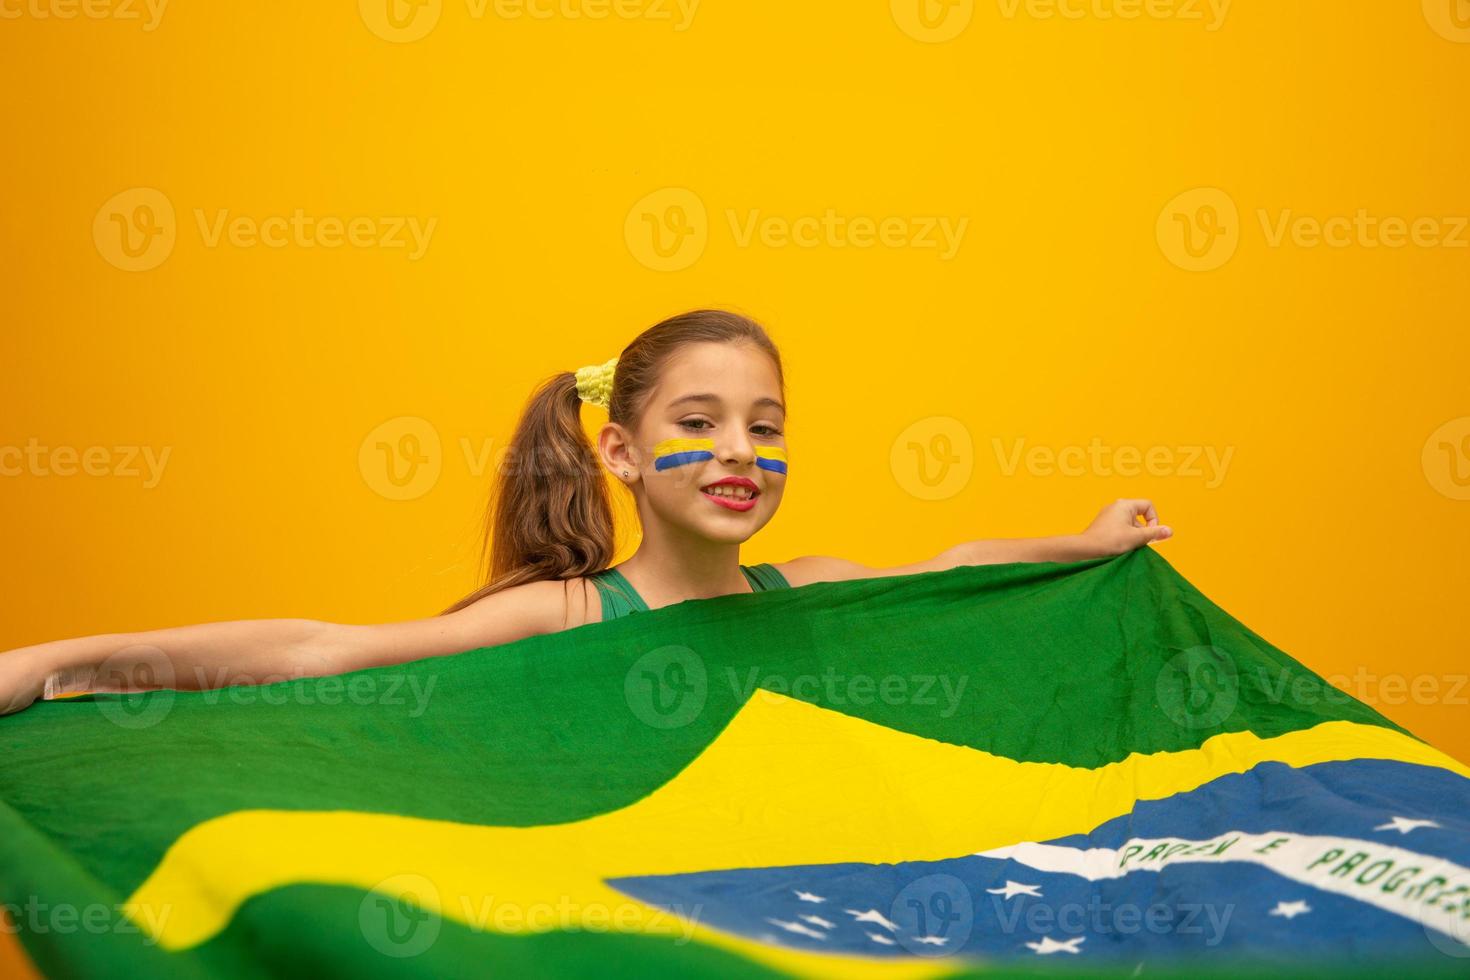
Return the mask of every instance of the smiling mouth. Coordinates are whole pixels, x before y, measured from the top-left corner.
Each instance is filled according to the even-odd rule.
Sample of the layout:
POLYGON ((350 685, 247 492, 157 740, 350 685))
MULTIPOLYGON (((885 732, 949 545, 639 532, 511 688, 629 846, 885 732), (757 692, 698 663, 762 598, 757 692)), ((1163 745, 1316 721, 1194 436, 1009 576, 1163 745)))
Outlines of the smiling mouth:
POLYGON ((708 496, 716 497, 717 499, 743 502, 752 500, 759 495, 759 491, 744 487, 728 485, 719 485, 701 488, 701 492, 708 496))

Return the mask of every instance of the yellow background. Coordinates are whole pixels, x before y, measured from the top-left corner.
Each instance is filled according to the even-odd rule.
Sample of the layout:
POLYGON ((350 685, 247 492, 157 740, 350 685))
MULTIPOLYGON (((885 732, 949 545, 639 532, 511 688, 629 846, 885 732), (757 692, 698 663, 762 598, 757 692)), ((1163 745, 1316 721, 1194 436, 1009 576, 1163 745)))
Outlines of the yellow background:
POLYGON ((1449 218, 1470 214, 1464 96, 1470 76, 1468 4, 1239 0, 1210 31, 1211 7, 1188 0, 1150 8, 1183 16, 1102 17, 1133 8, 1073 0, 1074 19, 1003 0, 934 8, 929 32, 903 0, 811 6, 764 0, 703 0, 683 31, 673 4, 602 19, 565 0, 545 19, 447 0, 398 15, 437 18, 418 41, 393 40, 372 3, 170 3, 151 31, 140 18, 57 16, 65 0, 5 0, 0 36, 4 107, 0 446, 145 447, 171 452, 162 478, 21 473, 0 478, 2 649, 68 636, 229 619, 291 617, 374 623, 432 614, 470 589, 491 464, 537 380, 613 356, 643 326, 691 306, 731 306, 764 321, 787 359, 792 472, 781 513, 744 550, 746 563, 826 552, 882 566, 923 559, 962 539, 1076 532, 1116 496, 1151 497, 1178 535, 1158 548, 1198 588, 1270 641, 1459 759, 1470 759, 1465 612, 1470 512, 1450 465, 1470 472, 1466 248, 1272 245, 1259 216, 1449 218), (292 215, 411 217, 438 222, 421 259, 401 248, 208 245, 197 217, 292 215), (742 243, 729 218, 823 216, 969 219, 954 257, 923 247, 742 243), (1083 448, 1095 437, 1108 447, 1209 447, 1233 454, 1218 487, 1188 470, 1159 474, 1004 472, 1010 447, 1083 448), (133 187, 151 189, 175 209, 173 249, 151 270, 124 271, 106 241, 110 200, 133 187), (360 450, 379 424, 406 416, 439 437, 438 478, 400 501, 360 450), (1217 269, 1187 271, 1167 205, 1195 188, 1217 188, 1237 210, 1217 269), (936 500, 913 465, 944 434, 962 475, 936 500), (662 261, 637 236, 649 220, 692 228, 695 254, 662 261))

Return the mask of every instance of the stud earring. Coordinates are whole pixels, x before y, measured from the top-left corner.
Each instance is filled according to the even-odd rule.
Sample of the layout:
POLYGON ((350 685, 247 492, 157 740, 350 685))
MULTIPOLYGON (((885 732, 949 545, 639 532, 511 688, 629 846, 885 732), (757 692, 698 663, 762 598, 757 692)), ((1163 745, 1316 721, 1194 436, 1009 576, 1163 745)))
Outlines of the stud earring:
POLYGON ((622 473, 623 476, 626 477, 629 475, 629 471, 625 469, 622 473))

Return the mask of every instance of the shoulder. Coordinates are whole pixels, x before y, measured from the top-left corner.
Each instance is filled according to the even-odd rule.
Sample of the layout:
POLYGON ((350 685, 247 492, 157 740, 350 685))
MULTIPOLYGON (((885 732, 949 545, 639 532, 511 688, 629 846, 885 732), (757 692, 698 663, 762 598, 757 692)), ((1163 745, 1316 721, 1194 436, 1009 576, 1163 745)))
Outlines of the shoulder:
POLYGON ((479 621, 491 626, 494 632, 513 632, 522 636, 551 633, 600 620, 602 607, 589 577, 535 581, 508 588, 484 598, 455 614, 471 622, 479 621))
POLYGON ((598 590, 594 586, 594 580, 602 576, 598 574, 562 580, 549 580, 532 583, 527 586, 539 588, 539 593, 534 600, 544 619, 542 625, 546 626, 546 632, 554 632, 592 622, 600 621, 602 604, 598 590))
POLYGON ((794 587, 824 581, 838 581, 869 577, 875 574, 875 569, 846 559, 828 556, 804 556, 784 562, 772 564, 787 580, 794 587))

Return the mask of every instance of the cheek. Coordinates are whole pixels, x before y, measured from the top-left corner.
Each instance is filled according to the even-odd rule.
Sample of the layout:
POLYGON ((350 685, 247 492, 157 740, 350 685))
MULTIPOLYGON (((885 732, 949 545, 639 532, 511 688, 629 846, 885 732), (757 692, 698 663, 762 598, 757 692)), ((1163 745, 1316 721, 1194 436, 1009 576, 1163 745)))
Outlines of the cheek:
POLYGON ((714 459, 714 441, 708 438, 676 438, 664 440, 656 444, 653 449, 654 469, 656 473, 673 473, 688 481, 693 471, 687 468, 714 459))
POLYGON ((759 468, 783 477, 787 474, 788 459, 786 451, 779 447, 763 447, 756 448, 757 457, 756 464, 759 468))
POLYGON ((676 495, 683 497, 690 488, 697 489, 705 464, 715 458, 713 438, 675 438, 662 441, 655 445, 653 451, 654 479, 670 500, 676 495))
POLYGON ((702 459, 682 462, 665 463, 663 468, 646 474, 644 478, 644 485, 650 495, 667 502, 673 502, 687 497, 691 490, 697 493, 704 467, 702 459))

